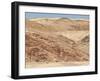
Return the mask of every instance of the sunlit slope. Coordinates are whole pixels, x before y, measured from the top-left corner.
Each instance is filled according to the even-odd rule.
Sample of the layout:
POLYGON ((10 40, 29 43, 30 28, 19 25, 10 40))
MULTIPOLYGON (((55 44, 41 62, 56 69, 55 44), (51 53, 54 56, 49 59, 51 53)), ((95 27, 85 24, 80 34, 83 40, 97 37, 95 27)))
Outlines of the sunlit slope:
POLYGON ((38 18, 34 19, 26 20, 26 29, 28 27, 29 30, 34 30, 34 29, 46 31, 59 31, 74 30, 89 30, 89 22, 84 20, 73 20, 66 18, 47 18, 49 19, 45 18, 38 18))

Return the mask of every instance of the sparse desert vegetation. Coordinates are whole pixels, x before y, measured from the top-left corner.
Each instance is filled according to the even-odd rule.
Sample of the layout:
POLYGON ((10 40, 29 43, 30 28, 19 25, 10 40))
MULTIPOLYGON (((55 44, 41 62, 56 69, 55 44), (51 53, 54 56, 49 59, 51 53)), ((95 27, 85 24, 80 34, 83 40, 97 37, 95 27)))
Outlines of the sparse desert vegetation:
POLYGON ((26 20, 25 25, 26 23, 25 41, 25 63, 26 68, 42 67, 46 67, 63 66, 70 66, 83 65, 87 65, 89 62, 89 21, 81 20, 73 20, 65 18, 38 18, 34 19, 26 20))

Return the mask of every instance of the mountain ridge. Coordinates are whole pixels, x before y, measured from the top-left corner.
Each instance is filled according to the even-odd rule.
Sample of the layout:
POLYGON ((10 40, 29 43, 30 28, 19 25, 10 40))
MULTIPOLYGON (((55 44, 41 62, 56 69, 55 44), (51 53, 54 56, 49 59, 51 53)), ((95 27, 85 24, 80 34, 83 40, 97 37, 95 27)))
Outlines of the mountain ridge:
POLYGON ((64 18, 35 18, 37 19, 27 20, 26 21, 26 27, 30 27, 34 29, 38 29, 46 31, 47 30, 48 31, 49 30, 54 31, 58 31, 61 30, 59 31, 66 30, 89 30, 89 22, 88 21, 80 20, 73 20, 66 18, 68 19, 64 18))

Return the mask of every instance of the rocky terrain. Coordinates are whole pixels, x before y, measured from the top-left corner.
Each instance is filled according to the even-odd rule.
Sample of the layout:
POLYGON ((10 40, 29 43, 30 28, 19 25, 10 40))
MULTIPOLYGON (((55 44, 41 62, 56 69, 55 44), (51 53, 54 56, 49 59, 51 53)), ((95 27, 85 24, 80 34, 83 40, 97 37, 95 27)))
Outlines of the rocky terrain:
POLYGON ((26 20, 26 25, 25 42, 25 63, 26 68, 41 67, 52 66, 65 66, 82 65, 87 65, 89 62, 89 22, 84 20, 72 20, 65 18, 47 18, 49 19, 43 18, 35 18, 37 19, 26 20))

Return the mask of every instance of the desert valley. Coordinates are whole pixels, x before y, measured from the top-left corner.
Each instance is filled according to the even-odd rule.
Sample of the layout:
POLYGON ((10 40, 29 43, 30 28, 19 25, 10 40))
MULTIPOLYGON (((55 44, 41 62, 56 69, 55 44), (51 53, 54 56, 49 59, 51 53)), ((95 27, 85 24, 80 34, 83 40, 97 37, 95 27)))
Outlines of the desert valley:
POLYGON ((85 20, 74 20, 66 18, 33 18, 35 19, 30 19, 25 21, 25 28, 26 26, 25 35, 25 67, 27 68, 44 67, 49 67, 66 66, 71 66, 88 65, 89 63, 89 21, 85 20))

